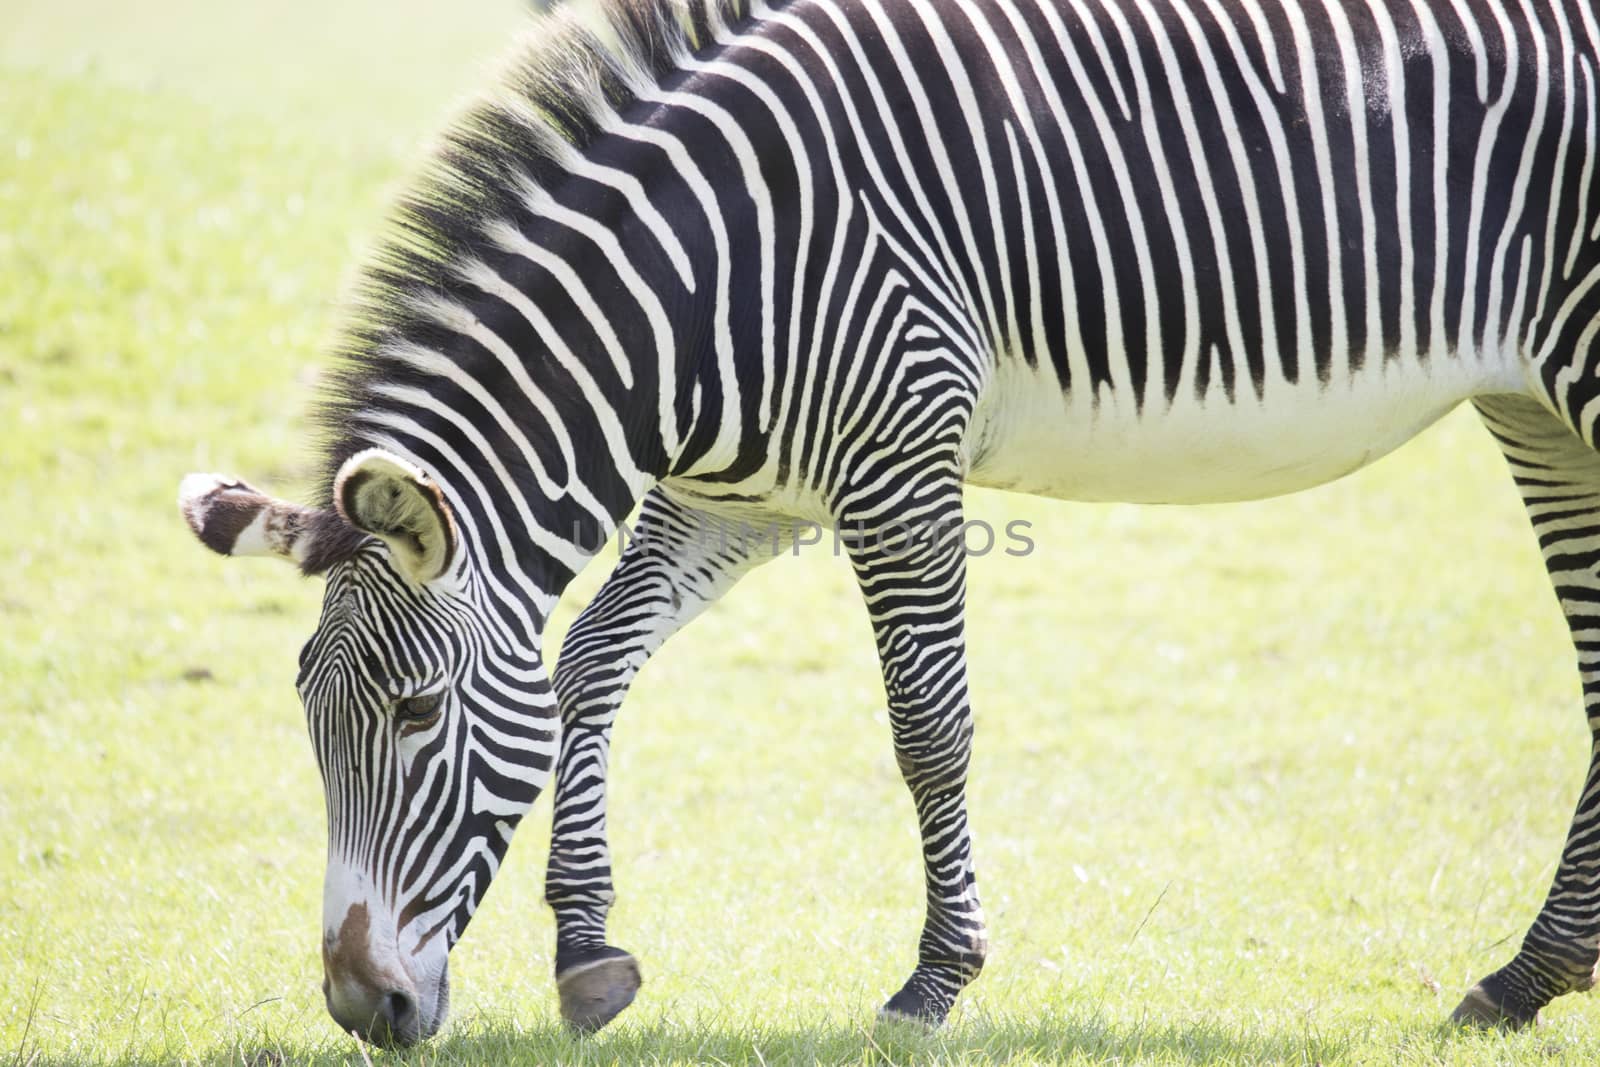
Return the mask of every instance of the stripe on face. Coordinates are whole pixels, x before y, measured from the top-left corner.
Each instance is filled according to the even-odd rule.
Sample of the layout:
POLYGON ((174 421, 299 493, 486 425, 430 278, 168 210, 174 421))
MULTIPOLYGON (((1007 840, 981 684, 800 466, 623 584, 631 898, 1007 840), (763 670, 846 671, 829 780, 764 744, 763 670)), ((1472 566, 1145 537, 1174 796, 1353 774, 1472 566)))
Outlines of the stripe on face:
POLYGON ((469 594, 411 583, 394 568, 384 547, 375 543, 330 570, 321 622, 303 651, 299 687, 325 791, 329 845, 324 904, 325 953, 331 982, 341 975, 395 977, 400 960, 411 973, 415 956, 442 956, 463 931, 503 858, 512 831, 550 774, 557 734, 537 653, 508 651, 482 623, 469 594), (440 697, 423 718, 407 719, 406 712, 423 693, 440 697))

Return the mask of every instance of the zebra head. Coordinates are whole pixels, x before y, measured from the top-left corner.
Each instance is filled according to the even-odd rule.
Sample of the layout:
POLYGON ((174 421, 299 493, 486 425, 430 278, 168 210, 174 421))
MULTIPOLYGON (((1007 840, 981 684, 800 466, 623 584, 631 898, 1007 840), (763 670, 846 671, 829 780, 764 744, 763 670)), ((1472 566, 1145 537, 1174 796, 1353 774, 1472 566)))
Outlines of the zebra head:
POLYGON ((423 472, 393 454, 370 449, 347 460, 335 478, 332 507, 314 509, 277 501, 240 482, 214 475, 190 474, 180 488, 179 506, 198 539, 224 555, 270 555, 296 562, 304 573, 326 575, 320 624, 301 652, 297 684, 324 785, 328 832, 322 947, 326 1006, 340 1026, 378 1044, 410 1044, 437 1032, 448 1010, 447 953, 462 933, 500 863, 515 826, 548 777, 557 738, 548 685, 537 651, 507 639, 485 608, 447 496, 423 472))

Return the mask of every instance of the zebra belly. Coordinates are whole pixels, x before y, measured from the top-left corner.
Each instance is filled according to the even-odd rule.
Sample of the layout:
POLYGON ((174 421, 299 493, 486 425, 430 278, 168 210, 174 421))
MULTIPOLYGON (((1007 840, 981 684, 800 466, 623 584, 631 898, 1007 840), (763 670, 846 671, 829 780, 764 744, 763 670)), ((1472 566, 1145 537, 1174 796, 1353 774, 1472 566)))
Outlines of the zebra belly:
POLYGON ((1019 362, 1002 361, 979 403, 969 436, 969 483, 1069 500, 1147 503, 1208 503, 1264 498, 1305 489, 1337 479, 1380 458, 1474 395, 1527 391, 1520 369, 1451 358, 1431 363, 1395 359, 1335 382, 1271 383, 1261 398, 1247 385, 1231 402, 1219 388, 1203 399, 1182 392, 1170 403, 1156 395, 1138 411, 1114 390, 1104 389, 1097 405, 1086 393, 1063 393, 1053 379, 1019 362))

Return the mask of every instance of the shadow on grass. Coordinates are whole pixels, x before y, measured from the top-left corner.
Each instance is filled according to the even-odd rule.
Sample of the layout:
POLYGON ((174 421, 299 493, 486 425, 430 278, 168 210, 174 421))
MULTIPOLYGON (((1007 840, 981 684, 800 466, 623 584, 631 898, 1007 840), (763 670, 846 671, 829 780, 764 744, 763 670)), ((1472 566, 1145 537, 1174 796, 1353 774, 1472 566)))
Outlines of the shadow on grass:
MULTIPOLYGON (((870 1067, 909 1067, 913 1064, 1091 1063, 1329 1065, 1346 1061, 1354 1050, 1349 1037, 1330 1038, 1314 1033, 1226 1024, 1112 1023, 1090 1018, 1048 1017, 1033 1021, 983 1019, 968 1015, 960 1024, 934 1033, 901 1023, 855 1028, 694 1026, 682 1024, 624 1025, 587 1038, 575 1037, 556 1021, 532 1028, 480 1020, 410 1050, 389 1052, 337 1040, 318 1046, 258 1042, 219 1049, 197 1062, 238 1064, 244 1067, 286 1067, 291 1064, 451 1067, 455 1065, 538 1065, 717 1064, 729 1067, 773 1067, 780 1064, 866 1065, 870 1067)), ((1388 1062, 1439 1062, 1457 1042, 1470 1044, 1480 1039, 1445 1026, 1400 1027, 1380 1037, 1369 1033, 1359 1042, 1368 1052, 1388 1046, 1388 1062)), ((197 1060, 183 1058, 139 1057, 117 1061, 130 1067, 197 1060)))
POLYGON ((511 1035, 488 1030, 464 1034, 440 1045, 438 1063, 557 1063, 576 1066, 639 1063, 712 1063, 740 1067, 770 1067, 777 1064, 877 1065, 884 1067, 929 1063, 978 1064, 1017 1062, 1061 1063, 1153 1061, 1167 1063, 1330 1063, 1338 1050, 1332 1044, 1302 1035, 1232 1031, 1222 1026, 1113 1025, 1090 1019, 1044 1019, 1030 1023, 969 1018, 958 1025, 933 1033, 908 1024, 883 1024, 853 1028, 821 1027, 699 1028, 675 1025, 649 1026, 579 1039, 558 1026, 511 1035))
POLYGON ((1142 1064, 1184 1067, 1197 1064, 1250 1065, 1288 1064, 1315 1067, 1354 1062, 1415 1065, 1498 1064, 1512 1060, 1545 1063, 1592 1062, 1581 1054, 1591 1048, 1567 1048, 1557 1035, 1535 1031, 1510 1034, 1461 1029, 1444 1023, 1392 1019, 1342 1028, 1328 1020, 1297 1026, 1258 1021, 1186 1021, 1111 1019, 1091 1013, 1018 1019, 968 1010, 952 1025, 935 1032, 905 1023, 866 1025, 740 1025, 736 1020, 627 1022, 588 1037, 574 1036, 555 1018, 529 1026, 507 1018, 479 1015, 450 1026, 444 1035, 408 1050, 385 1051, 323 1029, 324 1039, 243 1027, 210 1048, 190 1044, 191 1034, 170 1044, 157 1037, 142 1049, 67 1058, 43 1049, 0 1050, 0 1067, 48 1067, 91 1060, 120 1067, 152 1067, 175 1064, 230 1064, 239 1067, 469 1067, 508 1065, 547 1067, 700 1064, 746 1067, 811 1064, 895 1067, 929 1064, 1142 1064))

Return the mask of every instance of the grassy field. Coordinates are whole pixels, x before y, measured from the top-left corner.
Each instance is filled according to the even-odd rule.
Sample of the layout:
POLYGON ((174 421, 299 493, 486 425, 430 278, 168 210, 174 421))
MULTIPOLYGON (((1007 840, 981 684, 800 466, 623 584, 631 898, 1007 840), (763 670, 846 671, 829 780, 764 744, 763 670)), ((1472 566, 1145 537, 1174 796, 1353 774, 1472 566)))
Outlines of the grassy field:
MULTIPOLYGON (((548 801, 531 816, 485 906, 454 954, 455 1021, 436 1042, 396 1060, 419 1063, 788 1062, 1478 1064, 1600 1062, 1600 1007, 1579 996, 1556 1002, 1540 1031, 1510 1036, 1454 1033, 1439 1024, 1471 981, 1508 959, 1547 887, 1588 753, 1569 645, 1519 506, 1486 435, 1460 412, 1395 457, 1334 486, 1273 502, 1187 510, 1072 506, 974 492, 975 517, 1033 522, 1034 555, 977 560, 971 580, 973 685, 980 724, 971 800, 994 954, 948 1028, 936 1036, 870 1029, 873 1010, 909 971, 922 913, 912 808, 895 771, 867 625, 844 565, 822 553, 766 568, 676 642, 643 675, 616 738, 613 827, 620 893, 612 930, 647 971, 642 999, 609 1033, 581 1042, 561 1033, 551 979, 552 922, 540 899, 548 801)), ((324 1016, 317 950, 323 832, 320 791, 291 682, 298 641, 312 629, 321 586, 268 563, 218 560, 196 547, 171 505, 181 473, 219 468, 293 494, 308 468, 303 419, 340 280, 422 137, 446 116, 520 18, 510 0, 446 6, 411 0, 285 0, 271 5, 12 1, 0 24, 0 681, 0 1064, 362 1062, 366 1054, 324 1016)), ((571 590, 550 645, 604 576, 602 559, 571 590)))

